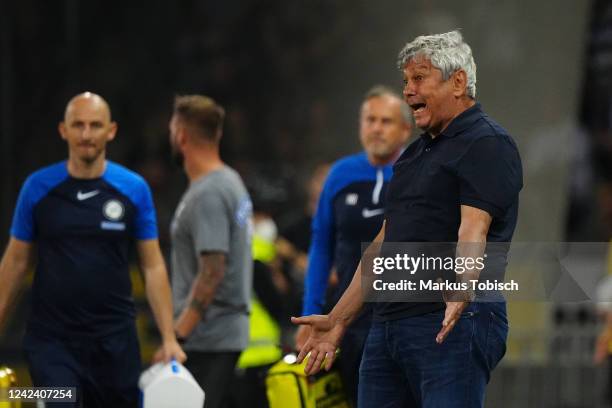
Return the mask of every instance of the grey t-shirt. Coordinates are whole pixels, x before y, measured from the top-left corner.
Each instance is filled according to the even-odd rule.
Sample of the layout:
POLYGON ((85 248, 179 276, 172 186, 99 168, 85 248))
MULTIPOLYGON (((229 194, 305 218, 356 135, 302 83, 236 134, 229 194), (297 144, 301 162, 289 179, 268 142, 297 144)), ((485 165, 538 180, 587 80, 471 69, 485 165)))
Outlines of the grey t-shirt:
POLYGON ((247 347, 249 332, 250 297, 252 289, 252 255, 251 251, 252 205, 249 195, 238 173, 229 167, 225 166, 219 170, 213 172, 193 182, 183 196, 175 212, 171 227, 172 241, 172 283, 175 317, 179 315, 183 310, 193 282, 200 270, 202 252, 221 252, 226 254, 227 261, 224 278, 218 287, 212 304, 208 307, 202 320, 185 343, 185 349, 200 351, 240 351, 247 347))

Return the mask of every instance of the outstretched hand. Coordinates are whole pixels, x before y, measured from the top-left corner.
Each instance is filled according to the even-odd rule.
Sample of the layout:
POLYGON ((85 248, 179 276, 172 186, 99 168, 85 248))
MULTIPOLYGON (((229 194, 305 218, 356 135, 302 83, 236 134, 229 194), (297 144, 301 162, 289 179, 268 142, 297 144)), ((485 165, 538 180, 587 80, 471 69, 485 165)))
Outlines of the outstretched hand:
POLYGON ((309 357, 304 371, 306 375, 310 375, 315 374, 321 370, 323 363, 325 363, 325 369, 329 372, 336 356, 336 350, 345 331, 344 326, 337 322, 332 321, 328 315, 312 315, 301 317, 292 317, 291 321, 295 324, 308 326, 310 329, 310 334, 301 348, 296 362, 301 363, 307 356, 309 357))

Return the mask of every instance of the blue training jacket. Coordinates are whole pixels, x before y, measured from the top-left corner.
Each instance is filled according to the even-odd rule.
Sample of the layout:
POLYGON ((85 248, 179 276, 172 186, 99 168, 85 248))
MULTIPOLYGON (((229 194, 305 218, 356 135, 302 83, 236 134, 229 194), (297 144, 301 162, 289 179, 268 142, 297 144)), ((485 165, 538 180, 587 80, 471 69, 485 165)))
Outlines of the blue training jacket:
POLYGON ((336 268, 339 280, 338 286, 333 290, 330 302, 334 305, 350 283, 361 256, 361 243, 372 241, 383 224, 386 186, 392 175, 392 164, 379 167, 371 165, 367 159, 367 153, 363 152, 338 160, 332 167, 324 185, 312 225, 312 238, 310 246, 303 304, 303 315, 318 314, 322 313, 327 300, 325 295, 332 266, 336 268))

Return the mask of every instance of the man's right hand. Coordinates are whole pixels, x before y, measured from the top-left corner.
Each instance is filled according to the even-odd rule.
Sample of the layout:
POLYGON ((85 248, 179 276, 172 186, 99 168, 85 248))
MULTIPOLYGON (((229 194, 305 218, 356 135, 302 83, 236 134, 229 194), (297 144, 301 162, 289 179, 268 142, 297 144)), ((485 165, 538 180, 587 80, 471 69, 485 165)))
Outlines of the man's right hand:
POLYGON ((310 353, 304 372, 308 375, 316 374, 322 367, 322 365, 325 361, 325 369, 329 372, 336 356, 336 350, 345 331, 345 327, 337 321, 332 321, 329 315, 312 315, 308 316, 291 318, 292 323, 302 325, 298 331, 302 329, 309 331, 309 335, 302 347, 298 347, 300 350, 297 360, 298 364, 302 362, 306 356, 310 353))

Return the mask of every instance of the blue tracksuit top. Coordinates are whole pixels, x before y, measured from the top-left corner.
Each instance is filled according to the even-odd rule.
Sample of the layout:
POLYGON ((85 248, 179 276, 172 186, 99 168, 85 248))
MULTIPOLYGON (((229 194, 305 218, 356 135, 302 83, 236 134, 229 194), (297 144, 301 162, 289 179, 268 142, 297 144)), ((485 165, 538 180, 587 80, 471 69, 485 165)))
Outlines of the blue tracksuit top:
POLYGON ((361 243, 372 241, 381 228, 383 221, 386 186, 392 175, 392 164, 376 167, 369 163, 366 152, 345 157, 334 163, 326 180, 322 191, 312 225, 312 238, 310 246, 303 304, 303 315, 317 314, 322 313, 326 302, 325 295, 332 266, 336 268, 339 280, 338 286, 334 289, 331 301, 335 304, 350 283, 361 256, 361 243))

